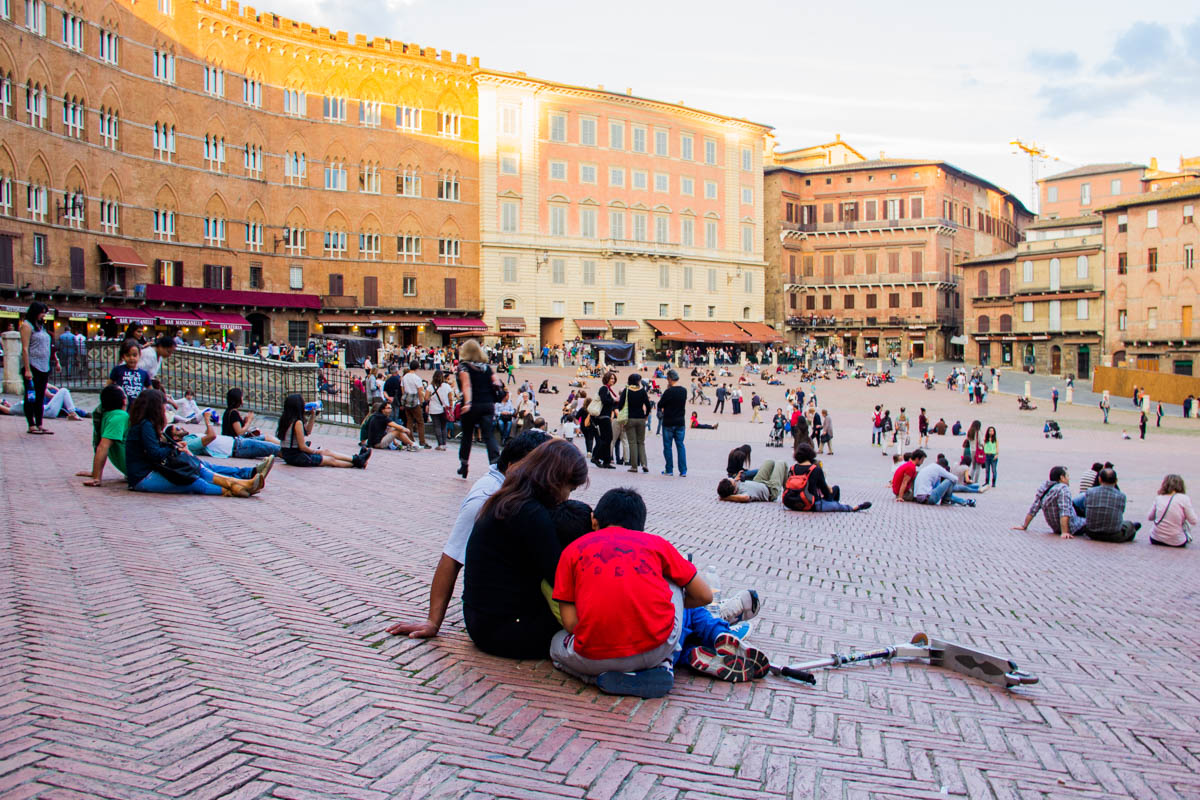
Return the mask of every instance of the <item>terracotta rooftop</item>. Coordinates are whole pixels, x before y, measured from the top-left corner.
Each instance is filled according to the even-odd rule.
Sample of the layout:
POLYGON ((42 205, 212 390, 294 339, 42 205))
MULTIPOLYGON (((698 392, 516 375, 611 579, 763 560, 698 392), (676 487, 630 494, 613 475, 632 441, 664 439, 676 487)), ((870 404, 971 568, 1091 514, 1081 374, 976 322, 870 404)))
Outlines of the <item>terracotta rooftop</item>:
POLYGON ((1200 197, 1200 180, 1193 180, 1157 191, 1142 194, 1096 209, 1099 214, 1134 206, 1150 205, 1163 202, 1200 197))
POLYGON ((1147 169, 1146 165, 1129 162, 1121 162, 1117 163, 1102 163, 1086 165, 1060 173, 1039 179, 1038 183, 1061 179, 1133 170, 1138 169, 1147 169))
POLYGON ((1034 222, 1025 226, 1025 230, 1052 229, 1070 227, 1077 227, 1085 225, 1102 225, 1102 218, 1096 214, 1089 214, 1081 216, 1065 218, 1040 218, 1034 222))

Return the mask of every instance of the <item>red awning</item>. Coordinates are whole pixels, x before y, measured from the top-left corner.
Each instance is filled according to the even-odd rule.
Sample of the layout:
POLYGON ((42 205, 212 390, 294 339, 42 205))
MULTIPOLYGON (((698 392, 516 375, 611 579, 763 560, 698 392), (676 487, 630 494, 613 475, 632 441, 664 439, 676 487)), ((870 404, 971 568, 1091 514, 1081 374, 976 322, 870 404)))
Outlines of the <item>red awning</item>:
POLYGON ((654 328, 660 338, 678 341, 691 341, 696 337, 689 331, 677 320, 646 320, 647 324, 654 328))
POLYGON ((702 341, 708 343, 748 343, 752 340, 748 335, 731 322, 701 321, 688 320, 683 323, 685 327, 689 329, 702 341))
POLYGON ((99 307, 101 311, 105 312, 106 316, 110 317, 120 323, 126 324, 130 322, 137 322, 146 325, 154 325, 156 322, 156 317, 152 314, 140 309, 134 309, 110 307, 99 307))
POLYGON ((203 311, 200 313, 208 323, 209 327, 213 327, 225 330, 251 330, 251 325, 247 319, 240 314, 229 312, 203 311))
POLYGON ((755 343, 780 343, 784 341, 783 337, 770 326, 759 322, 738 322, 735 324, 751 337, 751 341, 755 343))
POLYGON ((159 324, 163 325, 178 326, 202 326, 204 323, 204 318, 192 312, 188 311, 157 310, 153 312, 156 316, 159 324))
POLYGON ((582 330, 605 330, 609 327, 606 320, 598 319, 574 319, 576 325, 582 330))
POLYGON ((60 319, 64 318, 70 320, 75 320, 79 321, 91 319, 101 319, 106 316, 105 312, 99 309, 93 308, 83 308, 63 306, 56 307, 57 314, 60 319))
POLYGON ((526 323, 524 317, 497 317, 497 326, 500 331, 509 331, 520 332, 526 330, 526 323))
POLYGON ((104 261, 114 266, 133 267, 143 267, 147 266, 132 247, 120 245, 102 243, 98 245, 104 256, 104 261))
POLYGON ((637 320, 631 320, 612 319, 608 320, 609 326, 614 330, 638 330, 641 326, 637 320))
POLYGON ((432 318, 431 322, 439 332, 446 331, 465 331, 486 330, 487 326, 481 319, 475 318, 432 318))
POLYGON ((215 306, 226 305, 307 309, 320 310, 322 306, 321 299, 318 295, 236 290, 228 290, 170 286, 158 284, 146 285, 146 299, 153 302, 182 303, 215 306))

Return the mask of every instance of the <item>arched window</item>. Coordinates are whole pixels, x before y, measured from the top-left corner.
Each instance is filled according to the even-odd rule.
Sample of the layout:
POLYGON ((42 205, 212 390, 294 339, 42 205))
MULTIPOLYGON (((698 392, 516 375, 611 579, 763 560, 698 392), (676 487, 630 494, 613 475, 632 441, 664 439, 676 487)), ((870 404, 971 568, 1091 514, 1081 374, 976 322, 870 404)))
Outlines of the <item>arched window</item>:
POLYGON ((988 275, 986 271, 981 270, 978 275, 978 281, 977 296, 984 297, 988 295, 988 275))
POLYGON ((986 315, 982 315, 978 317, 977 330, 980 333, 986 333, 990 331, 990 318, 986 315))
POLYGON ((1004 314, 1000 316, 999 327, 1000 332, 1011 332, 1012 328, 1012 315, 1004 314))
POLYGON ((502 308, 506 311, 510 311, 515 310, 516 303, 514 299, 510 298, 505 298, 502 303, 502 308))
POLYGON ((1007 268, 1002 268, 999 274, 999 294, 1004 295, 1008 295, 1011 291, 1011 279, 1010 270, 1007 268))

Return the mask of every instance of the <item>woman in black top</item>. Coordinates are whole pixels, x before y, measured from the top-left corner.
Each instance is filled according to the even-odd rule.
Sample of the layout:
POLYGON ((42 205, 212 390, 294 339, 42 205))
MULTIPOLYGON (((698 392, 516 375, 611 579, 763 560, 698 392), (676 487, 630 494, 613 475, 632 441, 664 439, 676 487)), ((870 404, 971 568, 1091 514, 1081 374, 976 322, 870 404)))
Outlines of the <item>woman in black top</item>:
POLYGON ((613 436, 612 422, 617 412, 618 396, 611 387, 616 383, 617 375, 613 372, 606 372, 602 380, 602 385, 597 393, 601 403, 601 413, 593 419, 599 437, 592 451, 592 463, 601 468, 614 469, 612 452, 613 436))
POLYGON ((502 487, 483 504, 467 545, 463 594, 463 609, 466 628, 475 645, 488 654, 511 658, 546 658, 552 636, 560 629, 539 586, 543 580, 553 585, 561 548, 549 511, 587 481, 587 461, 572 443, 557 438, 536 447, 529 455, 508 469, 502 487))
POLYGON ((730 451, 727 460, 727 476, 732 479, 737 477, 741 473, 741 480, 751 480, 757 475, 758 470, 749 468, 751 453, 751 446, 746 443, 730 451))
POLYGON ((624 428, 629 472, 637 472, 639 464, 643 472, 649 472, 645 447, 646 419, 654 404, 649 399, 647 391, 643 388, 640 374, 635 372, 629 375, 627 388, 622 391, 618 408, 626 408, 628 415, 624 428))
POLYGON ((468 474, 469 461, 474 432, 478 429, 487 449, 489 463, 493 463, 499 458, 499 448, 493 433, 494 413, 497 391, 503 392, 503 384, 488 364, 479 343, 473 339, 469 339, 459 346, 459 363, 457 378, 462 399, 461 418, 462 431, 459 452, 460 467, 456 472, 465 479, 468 474))

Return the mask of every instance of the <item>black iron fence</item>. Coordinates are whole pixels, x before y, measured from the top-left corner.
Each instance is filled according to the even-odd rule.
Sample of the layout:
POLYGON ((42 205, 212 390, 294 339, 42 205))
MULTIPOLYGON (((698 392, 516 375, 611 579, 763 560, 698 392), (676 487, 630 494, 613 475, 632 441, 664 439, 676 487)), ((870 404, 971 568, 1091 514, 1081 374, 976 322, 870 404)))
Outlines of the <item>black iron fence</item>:
MULTIPOLYGON (((212 351, 207 349, 181 346, 163 363, 158 378, 173 396, 181 396, 187 388, 194 391, 198 405, 224 408, 227 390, 234 387, 242 388, 245 407, 270 416, 278 416, 287 395, 298 392, 309 402, 319 401, 322 405, 321 422, 357 426, 367 414, 367 402, 362 369, 342 369, 310 362, 299 363, 212 351)), ((58 353, 59 366, 50 381, 74 390, 98 391, 108 383, 109 373, 119 362, 119 340, 98 341, 88 340, 81 351, 58 353)))

